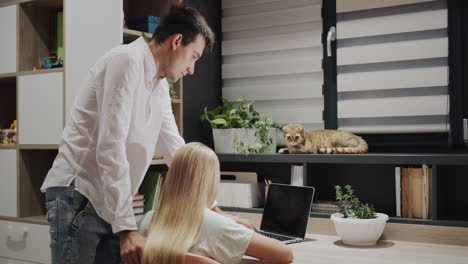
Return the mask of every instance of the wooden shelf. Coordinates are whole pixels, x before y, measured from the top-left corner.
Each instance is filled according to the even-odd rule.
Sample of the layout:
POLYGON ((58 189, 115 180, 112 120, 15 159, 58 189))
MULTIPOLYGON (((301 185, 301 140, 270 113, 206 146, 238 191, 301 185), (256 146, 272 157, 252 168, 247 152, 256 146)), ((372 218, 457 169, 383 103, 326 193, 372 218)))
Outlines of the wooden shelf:
POLYGON ((149 164, 154 165, 166 165, 165 161, 163 160, 165 159, 155 159, 149 164))
POLYGON ((17 76, 17 73, 3 73, 5 74, 0 74, 0 79, 5 78, 13 78, 17 76))
POLYGON ((17 145, 10 145, 0 144, 0 149, 16 149, 17 147, 17 145))
POLYGON ((27 75, 42 74, 49 73, 60 72, 64 72, 64 68, 62 66, 61 68, 43 69, 34 70, 30 71, 22 71, 17 74, 20 76, 27 75))
POLYGON ((55 8, 59 8, 63 6, 63 0, 19 0, 19 4, 24 4, 37 6, 44 7, 55 8))
POLYGON ((28 223, 33 224, 48 225, 48 222, 46 218, 46 215, 37 215, 39 216, 23 217, 14 217, 0 216, 0 220, 2 220, 14 222, 28 223))
POLYGON ((0 7, 9 6, 7 5, 12 5, 16 4, 16 0, 12 0, 10 1, 0 2, 0 7))
POLYGON ((152 36, 152 34, 135 30, 130 29, 126 28, 123 28, 123 35, 124 39, 126 39, 133 40, 138 38, 142 36, 143 32, 145 35, 145 36, 151 38, 152 36))
POLYGON ((59 148, 59 145, 24 145, 20 144, 19 147, 19 149, 30 150, 55 150, 59 148))

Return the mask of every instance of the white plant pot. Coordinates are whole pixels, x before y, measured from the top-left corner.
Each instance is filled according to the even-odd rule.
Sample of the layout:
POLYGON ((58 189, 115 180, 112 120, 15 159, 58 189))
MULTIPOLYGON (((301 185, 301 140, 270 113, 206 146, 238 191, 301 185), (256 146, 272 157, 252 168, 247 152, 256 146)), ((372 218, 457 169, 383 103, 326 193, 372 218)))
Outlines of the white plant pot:
MULTIPOLYGON (((215 151, 217 153, 236 153, 234 146, 234 140, 236 137, 243 142, 245 146, 261 142, 255 135, 255 129, 243 129, 233 128, 231 129, 213 129, 213 135, 215 151)), ((270 129, 269 133, 269 137, 272 138, 273 144, 263 153, 268 154, 275 153, 277 142, 276 133, 275 129, 270 129)))
POLYGON ((332 219, 337 233, 341 238, 344 244, 355 246, 370 246, 375 244, 382 234, 384 230, 386 223, 388 219, 388 215, 380 213, 376 213, 377 218, 368 219, 343 218, 343 215, 340 213, 336 213, 331 215, 331 219, 332 219))

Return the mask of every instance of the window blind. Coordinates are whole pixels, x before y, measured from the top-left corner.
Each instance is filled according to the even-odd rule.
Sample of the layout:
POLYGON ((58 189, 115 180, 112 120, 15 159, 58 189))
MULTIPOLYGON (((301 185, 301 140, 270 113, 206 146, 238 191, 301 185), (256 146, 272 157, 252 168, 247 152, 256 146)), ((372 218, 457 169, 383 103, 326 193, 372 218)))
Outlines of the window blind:
POLYGON ((410 0, 396 0, 392 1, 376 0, 337 0, 337 54, 338 128, 358 133, 428 133, 449 131, 448 64, 447 10, 446 1, 410 0))
POLYGON ((264 113, 271 113, 274 120, 281 123, 303 123, 309 131, 323 128, 322 112, 323 108, 323 99, 322 92, 323 76, 321 62, 323 57, 321 39, 322 29, 321 6, 321 0, 302 0, 290 1, 268 0, 222 0, 222 30, 223 34, 222 47, 222 77, 223 81, 222 96, 231 102, 235 102, 240 95, 255 102, 255 106, 258 111, 264 113))

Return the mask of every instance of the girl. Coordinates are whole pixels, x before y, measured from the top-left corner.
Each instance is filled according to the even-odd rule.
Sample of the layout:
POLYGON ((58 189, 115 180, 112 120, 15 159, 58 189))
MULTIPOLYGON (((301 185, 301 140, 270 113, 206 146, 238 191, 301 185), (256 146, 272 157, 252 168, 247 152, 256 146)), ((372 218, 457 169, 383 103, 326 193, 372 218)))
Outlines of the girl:
POLYGON ((276 240, 263 236, 243 226, 236 223, 231 219, 214 212, 209 209, 214 203, 220 178, 220 170, 218 158, 211 149, 200 143, 189 143, 179 149, 166 176, 156 211, 151 221, 144 219, 140 228, 143 234, 149 229, 143 255, 142 264, 149 264, 184 263, 185 256, 188 252, 212 258, 222 263, 239 263, 244 254, 277 263, 290 263, 293 258, 291 249, 285 244, 276 240))

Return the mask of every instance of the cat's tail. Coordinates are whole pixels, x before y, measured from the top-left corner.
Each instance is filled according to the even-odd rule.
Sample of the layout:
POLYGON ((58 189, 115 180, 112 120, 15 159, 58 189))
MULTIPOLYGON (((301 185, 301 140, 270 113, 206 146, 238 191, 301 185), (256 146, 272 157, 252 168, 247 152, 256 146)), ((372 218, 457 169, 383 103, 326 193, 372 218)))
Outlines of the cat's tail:
POLYGON ((368 145, 366 141, 360 137, 358 136, 356 136, 359 143, 357 147, 351 149, 354 149, 354 152, 352 153, 360 154, 367 153, 368 151, 368 145))

